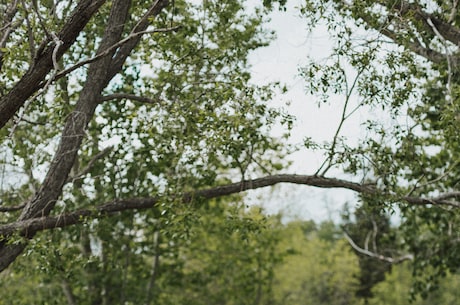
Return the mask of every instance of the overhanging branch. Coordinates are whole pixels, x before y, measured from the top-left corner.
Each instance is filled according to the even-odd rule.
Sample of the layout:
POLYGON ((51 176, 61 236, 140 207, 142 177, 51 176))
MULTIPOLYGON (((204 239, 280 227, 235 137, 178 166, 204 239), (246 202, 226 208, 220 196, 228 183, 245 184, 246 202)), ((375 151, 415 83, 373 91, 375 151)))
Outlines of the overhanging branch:
MULTIPOLYGON (((80 210, 55 216, 49 216, 14 222, 0 226, 0 236, 8 236, 18 231, 22 235, 28 237, 39 231, 68 226, 81 223, 91 219, 104 217, 128 210, 140 210, 152 208, 160 201, 161 197, 148 197, 144 198, 135 198, 117 199, 106 203, 91 209, 80 210)), ((198 198, 209 199, 221 197, 239 193, 248 190, 261 188, 271 186, 282 183, 290 183, 325 188, 342 188, 351 190, 357 193, 371 195, 381 194, 381 191, 367 184, 362 184, 340 179, 323 177, 311 175, 303 175, 279 174, 253 179, 186 193, 182 195, 181 201, 187 204, 198 198)), ((410 197, 412 196, 401 197, 399 200, 413 205, 449 205, 460 209, 460 204, 447 201, 446 198, 458 197, 458 193, 450 193, 433 198, 410 197)))
POLYGON ((147 97, 124 93, 113 93, 115 94, 111 94, 103 96, 102 95, 101 102, 103 102, 112 100, 116 100, 125 99, 142 103, 147 104, 157 105, 161 105, 163 101, 152 99, 147 97))

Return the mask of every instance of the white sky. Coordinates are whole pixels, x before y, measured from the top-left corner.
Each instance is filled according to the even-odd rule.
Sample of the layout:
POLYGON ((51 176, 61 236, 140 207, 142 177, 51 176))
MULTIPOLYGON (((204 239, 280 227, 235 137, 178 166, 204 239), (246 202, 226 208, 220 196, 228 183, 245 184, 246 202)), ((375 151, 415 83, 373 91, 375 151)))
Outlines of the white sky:
MULTIPOLYGON (((299 143, 307 136, 311 137, 318 142, 331 141, 339 123, 343 103, 343 99, 337 97, 329 103, 318 108, 315 98, 306 94, 304 90, 305 82, 299 75, 299 67, 307 63, 307 55, 319 59, 325 58, 330 52, 332 44, 325 28, 320 27, 311 34, 306 29, 306 21, 298 16, 298 11, 294 7, 300 1, 289 1, 289 6, 287 12, 273 12, 271 21, 268 27, 276 31, 277 39, 268 47, 255 51, 250 58, 254 82, 263 84, 272 81, 279 81, 288 85, 289 91, 287 95, 281 96, 274 104, 281 106, 286 101, 290 101, 289 112, 297 117, 297 122, 292 134, 292 143, 299 143)), ((265 190, 251 192, 249 199, 252 204, 261 204, 269 214, 282 212, 287 219, 297 218, 321 221, 328 219, 339 220, 343 204, 348 201, 352 207, 356 201, 353 192, 339 189, 320 189, 312 187, 291 185, 276 186, 273 191, 269 193, 265 190)), ((318 168, 325 158, 320 154, 304 150, 292 156, 294 163, 291 172, 298 174, 313 174, 318 168)), ((343 126, 341 135, 346 135, 350 140, 359 137, 361 131, 359 124, 363 115, 358 112, 343 126)), ((340 175, 339 171, 329 171, 328 176, 340 175)))

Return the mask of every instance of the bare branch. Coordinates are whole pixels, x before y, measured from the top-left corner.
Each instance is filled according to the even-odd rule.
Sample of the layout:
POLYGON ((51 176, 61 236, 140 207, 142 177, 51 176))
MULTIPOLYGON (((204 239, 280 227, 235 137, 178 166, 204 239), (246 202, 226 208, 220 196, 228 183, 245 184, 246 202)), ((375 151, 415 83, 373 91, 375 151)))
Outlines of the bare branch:
POLYGON ((25 204, 20 204, 22 205, 14 206, 0 206, 0 212, 11 212, 20 210, 24 208, 25 206, 25 204))
POLYGON ((111 146, 104 149, 98 153, 91 159, 83 170, 74 176, 73 177, 69 177, 66 182, 72 182, 82 177, 88 173, 89 173, 95 162, 104 157, 110 152, 113 150, 113 147, 111 146))
POLYGON ((178 30, 181 27, 177 26, 170 28, 163 28, 145 31, 133 33, 116 43, 104 50, 103 50, 94 57, 82 61, 56 74, 53 80, 58 79, 66 75, 83 66, 96 61, 110 54, 114 51, 130 41, 136 38, 145 34, 158 33, 162 33, 174 31, 178 30))
POLYGON ((113 93, 115 94, 106 95, 101 98, 101 102, 112 100, 126 99, 130 100, 147 104, 155 104, 159 105, 163 104, 161 100, 156 100, 149 98, 132 94, 120 93, 113 93))
POLYGON ((344 236, 346 240, 347 240, 354 250, 358 251, 357 252, 367 256, 375 258, 382 261, 387 262, 391 264, 398 264, 403 262, 404 261, 409 260, 413 260, 414 258, 412 254, 407 254, 396 258, 384 256, 380 254, 372 252, 366 249, 364 249, 358 246, 346 232, 344 232, 344 236))
POLYGON ((436 201, 445 200, 453 198, 459 198, 460 200, 460 192, 451 192, 442 195, 435 198, 433 199, 436 201))

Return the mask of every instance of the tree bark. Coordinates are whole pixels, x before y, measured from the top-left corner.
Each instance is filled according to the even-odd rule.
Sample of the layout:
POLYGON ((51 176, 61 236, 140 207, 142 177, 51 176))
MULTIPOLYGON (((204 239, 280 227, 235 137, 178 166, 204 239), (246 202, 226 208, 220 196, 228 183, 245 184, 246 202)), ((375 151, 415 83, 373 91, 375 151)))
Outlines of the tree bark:
MULTIPOLYGON (((49 38, 42 42, 33 64, 25 74, 7 94, 0 99, 0 130, 4 126, 34 93, 40 89, 46 76, 53 69, 53 60, 52 58, 55 46, 55 43, 51 43, 49 38)), ((80 33, 97 10, 105 3, 105 0, 82 0, 76 7, 59 33, 55 34, 63 42, 57 51, 55 59, 59 60, 75 41, 80 33)))
MULTIPOLYGON (((141 39, 140 35, 118 49, 113 49, 109 54, 90 64, 87 78, 74 109, 67 119, 61 137, 60 143, 43 182, 33 199, 27 202, 18 220, 28 222, 35 218, 40 217, 40 219, 47 218, 62 193, 62 189, 68 179, 88 125, 94 114, 95 110, 102 98, 101 93, 115 75, 121 70, 124 63, 129 54, 141 39)), ((109 48, 121 40, 129 15, 131 0, 115 0, 112 5, 109 18, 104 35, 96 55, 106 52, 109 48)), ((24 241, 13 244, 8 242, 8 236, 4 234, 5 238, 0 244, 0 272, 8 267, 22 251, 25 247, 24 241)), ((158 15, 164 7, 168 5, 168 0, 157 0, 130 32, 141 32, 149 26, 149 17, 158 15)), ((38 230, 21 230, 20 235, 31 239, 38 230)))
MULTIPOLYGON (((42 184, 32 200, 27 203, 18 220, 25 220, 37 217, 43 217, 49 215, 62 192, 62 188, 67 180, 83 138, 87 127, 101 98, 101 93, 111 79, 107 79, 107 72, 110 67, 114 50, 111 56, 104 57, 90 65, 86 82, 83 88, 74 110, 68 117, 62 134, 60 143, 52 161, 48 172, 42 184)), ((131 2, 127 0, 118 0, 113 2, 109 19, 104 36, 98 50, 98 54, 113 44, 120 40, 128 15, 131 2)), ((24 241, 18 245, 12 245, 4 242, 0 247, 0 270, 5 269, 21 252, 25 246, 24 241)), ((22 233, 27 238, 31 237, 36 233, 31 231, 22 233)))

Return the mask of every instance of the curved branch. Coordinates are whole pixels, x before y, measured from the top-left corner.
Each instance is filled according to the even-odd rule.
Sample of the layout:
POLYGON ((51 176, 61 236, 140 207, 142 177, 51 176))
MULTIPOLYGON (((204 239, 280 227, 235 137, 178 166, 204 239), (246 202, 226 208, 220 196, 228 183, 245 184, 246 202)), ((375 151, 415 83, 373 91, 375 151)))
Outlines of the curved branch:
POLYGON ((437 64, 445 62, 446 55, 439 52, 423 46, 419 41, 415 40, 409 41, 405 40, 403 44, 400 43, 400 37, 398 33, 389 29, 385 24, 373 25, 373 19, 363 14, 360 18, 375 30, 382 34, 394 42, 394 43, 403 45, 404 47, 418 55, 421 56, 430 61, 437 64))
MULTIPOLYGON (((36 232, 44 230, 70 226, 84 222, 91 219, 100 218, 112 215, 129 210, 141 210, 153 208, 159 201, 161 197, 134 198, 117 199, 98 206, 93 209, 85 209, 55 216, 48 216, 18 221, 0 226, 0 236, 6 237, 17 232, 26 237, 32 237, 36 232)), ((280 175, 271 175, 251 180, 248 180, 191 192, 183 193, 181 201, 185 204, 191 203, 196 199, 211 199, 240 193, 247 190, 256 189, 275 185, 281 183, 290 183, 325 188, 341 188, 348 189, 361 194, 374 195, 381 194, 381 191, 367 184, 361 184, 345 180, 309 175, 278 174, 280 175)), ((400 198, 400 201, 415 205, 452 205, 452 203, 443 199, 460 196, 458 193, 449 193, 432 199, 408 196, 400 198)), ((460 208, 460 204, 454 207, 460 208)))
POLYGON ((389 257, 376 253, 370 251, 362 248, 357 245, 348 234, 344 232, 344 236, 346 240, 347 240, 354 250, 355 250, 359 253, 367 256, 375 258, 382 261, 387 262, 391 264, 398 264, 403 262, 404 261, 409 260, 413 260, 414 258, 412 254, 407 254, 399 257, 393 258, 394 257, 389 257))

